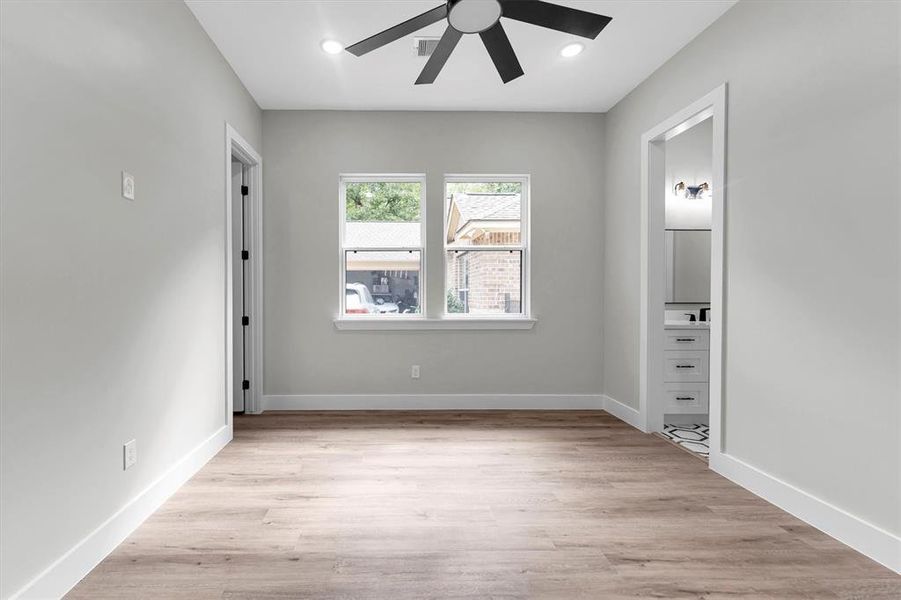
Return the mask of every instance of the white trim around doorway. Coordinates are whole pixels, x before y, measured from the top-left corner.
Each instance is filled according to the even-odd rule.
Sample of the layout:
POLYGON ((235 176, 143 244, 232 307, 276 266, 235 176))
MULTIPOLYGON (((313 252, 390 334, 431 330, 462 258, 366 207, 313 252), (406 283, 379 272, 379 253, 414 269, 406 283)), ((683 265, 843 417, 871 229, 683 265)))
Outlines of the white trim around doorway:
POLYGON ((234 382, 234 368, 233 285, 234 251, 233 236, 231 164, 234 156, 247 167, 251 215, 250 248, 251 280, 251 308, 250 312, 252 341, 249 361, 250 369, 251 393, 245 406, 245 413, 262 413, 263 333, 263 290, 262 285, 263 261, 262 238, 263 209, 262 204, 262 157, 230 124, 226 123, 225 164, 226 184, 225 193, 226 235, 225 246, 226 304, 225 327, 226 355, 226 396, 225 411, 226 425, 232 429, 234 382))
POLYGON ((727 83, 723 84, 648 131, 641 138, 641 269, 639 418, 640 428, 646 432, 662 431, 663 407, 657 405, 662 397, 661 391, 663 355, 665 274, 664 231, 664 142, 706 119, 712 118, 713 140, 711 255, 711 305, 709 394, 710 452, 711 463, 722 453, 723 343, 725 317, 724 286, 725 169, 726 135, 726 103, 727 83), (655 231, 662 232, 658 237, 650 234, 655 231))

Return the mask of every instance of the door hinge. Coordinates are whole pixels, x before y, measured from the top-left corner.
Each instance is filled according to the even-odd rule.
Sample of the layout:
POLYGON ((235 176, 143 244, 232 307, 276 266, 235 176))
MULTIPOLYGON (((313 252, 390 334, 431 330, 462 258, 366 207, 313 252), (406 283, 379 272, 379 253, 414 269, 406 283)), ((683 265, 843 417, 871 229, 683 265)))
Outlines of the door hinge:
POLYGON ((245 250, 242 250, 241 253, 241 259, 244 260, 249 260, 249 251, 245 250))
POLYGON ((242 316, 242 324, 243 326, 247 326, 251 323, 250 322, 249 316, 242 316))
POLYGON ((249 380, 243 380, 242 383, 242 390, 246 390, 250 389, 250 384, 249 380))
POLYGON ((247 196, 249 193, 249 187, 245 185, 242 185, 241 188, 241 195, 243 196, 247 196))

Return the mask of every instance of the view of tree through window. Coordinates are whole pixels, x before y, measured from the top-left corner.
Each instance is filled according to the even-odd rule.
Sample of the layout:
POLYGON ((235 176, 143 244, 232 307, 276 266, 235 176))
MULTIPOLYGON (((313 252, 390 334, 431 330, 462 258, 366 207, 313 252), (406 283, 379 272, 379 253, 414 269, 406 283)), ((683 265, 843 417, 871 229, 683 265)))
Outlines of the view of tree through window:
POLYGON ((420 204, 421 184, 417 182, 363 182, 348 184, 346 188, 346 221, 393 222, 418 222, 420 218, 420 204))
POLYGON ((454 182, 448 184, 448 192, 452 194, 455 193, 461 193, 474 194, 478 193, 485 194, 519 194, 523 185, 519 182, 454 182))

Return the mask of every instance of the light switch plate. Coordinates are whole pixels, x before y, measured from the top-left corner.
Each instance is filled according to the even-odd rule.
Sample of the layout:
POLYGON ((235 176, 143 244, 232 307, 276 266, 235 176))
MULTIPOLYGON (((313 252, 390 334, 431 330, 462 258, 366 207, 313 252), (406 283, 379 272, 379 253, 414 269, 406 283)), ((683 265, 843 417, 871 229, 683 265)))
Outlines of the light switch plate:
POLYGON ((127 199, 131 200, 135 200, 135 181, 134 176, 126 171, 122 171, 122 196, 127 199))
POLYGON ((420 366, 418 365, 412 365, 411 370, 411 378, 414 379, 419 379, 420 377, 420 366))
POLYGON ((124 461, 123 468, 125 471, 137 463, 137 455, 136 440, 132 440, 125 443, 123 447, 123 459, 124 461))

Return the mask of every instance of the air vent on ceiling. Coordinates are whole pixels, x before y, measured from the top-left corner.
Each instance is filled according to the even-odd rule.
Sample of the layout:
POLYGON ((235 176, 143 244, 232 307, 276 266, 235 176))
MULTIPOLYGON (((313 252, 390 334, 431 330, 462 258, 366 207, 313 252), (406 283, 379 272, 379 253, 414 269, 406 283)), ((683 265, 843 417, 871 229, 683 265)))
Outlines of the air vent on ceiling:
POLYGON ((416 37, 414 40, 415 48, 419 57, 427 57, 432 55, 440 40, 440 37, 416 37))

